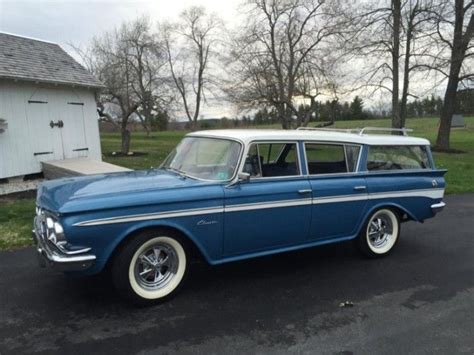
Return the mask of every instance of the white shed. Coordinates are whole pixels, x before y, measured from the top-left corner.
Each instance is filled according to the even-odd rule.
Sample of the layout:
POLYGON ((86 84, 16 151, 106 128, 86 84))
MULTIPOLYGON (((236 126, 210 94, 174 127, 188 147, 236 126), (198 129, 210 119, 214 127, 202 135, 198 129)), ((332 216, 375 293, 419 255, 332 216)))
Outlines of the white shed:
POLYGON ((41 162, 44 161, 83 157, 101 161, 101 152, 95 96, 102 84, 70 56, 57 44, 0 32, 0 179, 16 176, 26 175, 41 172, 41 162))

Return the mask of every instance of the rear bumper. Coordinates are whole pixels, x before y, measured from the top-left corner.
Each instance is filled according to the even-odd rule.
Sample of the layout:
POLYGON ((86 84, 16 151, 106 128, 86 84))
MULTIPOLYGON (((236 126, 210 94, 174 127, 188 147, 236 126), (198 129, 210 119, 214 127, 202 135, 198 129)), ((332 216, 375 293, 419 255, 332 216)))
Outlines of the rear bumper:
MULTIPOLYGON (((42 267, 50 266, 60 271, 81 271, 86 270, 95 264, 96 256, 79 250, 68 250, 59 246, 57 246, 46 240, 34 230, 33 231, 32 236, 36 246, 39 264, 42 267)), ((85 251, 89 251, 89 249, 84 249, 85 251)))
POLYGON ((441 202, 431 205, 432 212, 435 214, 441 212, 444 208, 446 205, 445 203, 441 201, 441 202))

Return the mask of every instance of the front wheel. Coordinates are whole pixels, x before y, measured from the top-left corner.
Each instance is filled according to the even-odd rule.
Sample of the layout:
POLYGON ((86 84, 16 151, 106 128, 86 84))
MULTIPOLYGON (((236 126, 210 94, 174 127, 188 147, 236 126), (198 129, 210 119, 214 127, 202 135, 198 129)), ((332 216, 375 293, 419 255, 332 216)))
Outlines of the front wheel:
POLYGON ((360 250, 367 256, 373 258, 380 257, 389 254, 396 244, 397 243, 400 231, 400 222, 396 213, 390 209, 379 209, 370 216, 360 233, 358 237, 358 245, 360 250))
POLYGON ((181 286, 187 271, 187 254, 183 243, 179 237, 154 231, 138 235, 121 249, 115 259, 112 270, 115 286, 122 295, 136 304, 141 305, 147 305, 166 300, 175 294, 181 286))

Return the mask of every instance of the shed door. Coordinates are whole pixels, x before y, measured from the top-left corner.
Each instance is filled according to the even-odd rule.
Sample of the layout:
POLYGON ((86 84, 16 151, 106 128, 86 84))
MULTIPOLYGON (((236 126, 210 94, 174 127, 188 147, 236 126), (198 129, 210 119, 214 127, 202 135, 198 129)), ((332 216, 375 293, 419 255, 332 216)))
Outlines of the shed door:
POLYGON ((61 132, 64 156, 65 158, 86 157, 88 156, 88 147, 85 133, 84 114, 84 103, 79 101, 77 100, 67 100, 61 105, 62 109, 60 115, 61 115, 60 119, 63 125, 60 131, 61 132))
POLYGON ((61 143, 61 138, 60 131, 55 127, 52 128, 50 124, 52 120, 50 98, 47 90, 39 90, 29 98, 26 104, 28 127, 28 135, 24 135, 25 144, 30 144, 33 150, 33 154, 38 162, 50 160, 59 160, 63 158, 63 153, 61 143))

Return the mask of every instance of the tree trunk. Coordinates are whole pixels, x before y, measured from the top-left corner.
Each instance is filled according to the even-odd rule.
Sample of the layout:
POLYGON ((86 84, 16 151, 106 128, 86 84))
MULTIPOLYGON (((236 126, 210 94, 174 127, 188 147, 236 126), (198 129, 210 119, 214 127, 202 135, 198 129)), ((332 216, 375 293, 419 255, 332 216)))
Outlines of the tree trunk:
POLYGON ((406 127, 405 126, 407 114, 407 104, 409 87, 410 75, 410 68, 411 48, 411 44, 413 33, 413 25, 415 14, 411 12, 406 37, 406 41, 405 56, 403 77, 403 81, 402 96, 400 106, 400 128, 406 127))
POLYGON ((400 40, 400 32, 401 24, 400 26, 401 16, 401 0, 392 0, 393 28, 392 66, 392 77, 393 81, 392 94, 392 128, 402 128, 402 124, 400 115, 399 92, 399 74, 400 40))
POLYGON ((472 37, 472 33, 474 30, 474 15, 471 16, 466 32, 463 35, 464 15, 464 0, 456 0, 455 7, 455 15, 454 32, 451 55, 449 76, 440 118, 440 122, 435 149, 443 151, 449 151, 450 147, 450 136, 452 117, 455 112, 457 91, 459 82, 459 76, 468 45, 472 37))
POLYGON ((284 129, 290 129, 291 127, 291 126, 288 121, 289 121, 287 115, 287 111, 284 104, 279 103, 279 104, 276 105, 279 121, 281 122, 283 130, 284 129))
POLYGON ((458 83, 457 78, 453 78, 449 77, 448 86, 445 93, 443 107, 441 113, 440 122, 436 144, 436 150, 448 151, 450 148, 450 136, 452 117, 455 112, 456 96, 458 83))
POLYGON ((121 151, 123 155, 127 155, 128 154, 130 149, 130 145, 131 137, 130 132, 126 127, 122 127, 121 134, 121 139, 122 137, 121 144, 121 151))

